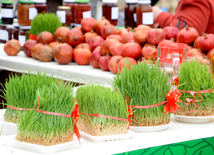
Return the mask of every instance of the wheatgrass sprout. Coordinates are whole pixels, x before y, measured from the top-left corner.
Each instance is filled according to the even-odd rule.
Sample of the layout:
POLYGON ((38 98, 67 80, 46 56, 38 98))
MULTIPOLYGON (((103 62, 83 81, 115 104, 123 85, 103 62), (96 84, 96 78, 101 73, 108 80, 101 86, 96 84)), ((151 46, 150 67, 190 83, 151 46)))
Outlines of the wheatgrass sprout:
MULTIPOLYGON (((129 99, 129 106, 147 106, 157 104, 161 102, 166 101, 166 94, 169 92, 171 85, 168 81, 168 76, 166 76, 164 72, 158 66, 158 64, 154 65, 148 65, 145 61, 134 66, 130 71, 127 67, 120 75, 118 74, 114 77, 111 83, 113 87, 119 91, 122 95, 125 100, 125 98, 129 99)), ((131 126, 154 126, 159 125, 168 124, 170 120, 170 114, 165 115, 163 109, 164 105, 162 105, 157 107, 144 109, 133 109, 133 116, 131 119, 132 121, 131 126)))
MULTIPOLYGON (((18 129, 17 140, 44 145, 50 145, 67 142, 72 141, 74 132, 74 119, 71 119, 71 117, 55 116, 57 115, 45 114, 41 113, 33 109, 27 113, 24 114, 23 117, 20 117, 17 123, 18 129)), ((50 86, 46 85, 37 89, 36 95, 39 99, 40 110, 51 112, 64 114, 71 115, 75 104, 75 100, 73 94, 73 84, 66 85, 66 83, 64 83, 59 86, 55 83, 52 83, 50 86)), ((38 99, 34 97, 34 107, 38 110, 38 99)))
MULTIPOLYGON (((184 91, 200 91, 204 90, 213 89, 214 83, 213 77, 209 67, 208 68, 205 64, 203 65, 200 64, 199 60, 195 61, 192 61, 181 64, 179 72, 179 84, 178 89, 184 91)), ((191 102, 189 106, 188 106, 184 103, 186 98, 194 99, 193 98, 193 96, 188 93, 183 93, 182 91, 182 95, 180 99, 183 101, 180 105, 180 109, 178 110, 176 114, 181 115, 192 116, 190 115, 200 116, 213 115, 214 109, 213 111, 214 105, 214 96, 213 92, 203 93, 199 93, 203 96, 203 100, 200 102, 195 102, 198 107, 198 111, 197 109, 191 102), (190 111, 195 111, 193 110, 197 110, 196 112, 192 112, 190 111)), ((197 94, 195 94, 195 100, 201 100, 201 97, 197 94)))
MULTIPOLYGON (((84 131, 84 126, 88 127, 88 131, 96 128, 99 132, 104 130, 106 129, 107 130, 113 127, 119 128, 123 125, 127 133, 127 128, 129 123, 126 121, 117 120, 109 118, 97 117, 92 116, 90 117, 87 115, 82 115, 81 113, 88 114, 97 114, 115 117, 119 118, 128 119, 128 108, 127 104, 121 95, 115 90, 111 88, 98 85, 87 84, 87 85, 79 87, 77 90, 76 94, 76 98, 78 102, 80 111, 80 115, 80 119, 77 124, 79 129, 84 131), (81 123, 85 123, 84 125, 81 123)), ((96 136, 105 135, 106 134, 105 133, 96 134, 91 132, 87 132, 89 133, 96 136)), ((116 133, 112 133, 108 132, 107 134, 114 134, 116 133)), ((111 129, 114 130, 116 129, 111 129)))
MULTIPOLYGON (((46 74, 42 74, 38 72, 37 75, 28 73, 29 74, 22 74, 22 76, 21 77, 17 75, 10 75, 8 80, 6 82, 4 87, 2 91, 3 92, 3 96, 5 99, 7 103, 7 105, 18 108, 29 109, 33 108, 34 101, 36 96, 36 90, 40 87, 45 85, 49 86, 53 83, 58 84, 58 81, 52 77, 47 77, 46 74)), ((27 111, 13 110, 15 109, 6 108, 5 116, 4 117, 5 121, 16 122, 18 118, 18 114, 21 114, 27 111)))

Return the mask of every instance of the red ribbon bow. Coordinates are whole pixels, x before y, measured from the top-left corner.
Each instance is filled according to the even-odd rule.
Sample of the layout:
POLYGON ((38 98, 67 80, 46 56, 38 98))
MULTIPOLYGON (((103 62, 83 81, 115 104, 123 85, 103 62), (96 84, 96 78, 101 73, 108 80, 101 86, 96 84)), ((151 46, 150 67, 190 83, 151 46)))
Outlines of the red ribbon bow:
POLYGON ((29 38, 36 41, 37 40, 37 36, 30 33, 29 38))
POLYGON ((172 82, 172 83, 174 86, 178 86, 179 84, 179 77, 176 77, 172 82))

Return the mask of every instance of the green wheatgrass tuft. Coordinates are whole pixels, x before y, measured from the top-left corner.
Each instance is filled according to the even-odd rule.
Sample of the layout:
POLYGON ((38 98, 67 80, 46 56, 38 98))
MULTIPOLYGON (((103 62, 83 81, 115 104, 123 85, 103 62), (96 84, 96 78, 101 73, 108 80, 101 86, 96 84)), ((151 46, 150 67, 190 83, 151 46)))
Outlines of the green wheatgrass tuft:
MULTIPOLYGON (((32 110, 26 113, 19 119, 17 123, 18 129, 17 139, 24 141, 28 140, 29 141, 33 140, 37 141, 32 143, 40 142, 42 144, 48 143, 48 145, 57 143, 65 141, 69 141, 69 136, 73 137, 74 120, 69 117, 65 117, 59 116, 40 113, 35 110, 32 110)), ((46 85, 37 89, 36 96, 39 97, 39 102, 40 110, 58 113, 69 115, 71 114, 74 108, 75 102, 73 95, 73 84, 66 85, 66 83, 60 84, 60 86, 55 83, 53 83, 49 86, 46 85)), ((35 96, 34 107, 38 110, 38 100, 35 96)))
MULTIPOLYGON (((33 106, 36 95, 36 90, 40 87, 41 87, 45 85, 49 86, 53 83, 58 84, 58 80, 53 78, 54 77, 47 77, 45 73, 42 75, 39 71, 36 75, 28 73, 29 74, 22 74, 22 76, 21 77, 17 75, 10 75, 8 80, 6 81, 5 86, 2 91, 3 92, 3 96, 5 99, 7 103, 7 105, 19 108, 28 109, 32 108, 33 106)), ((18 115, 27 112, 25 111, 21 111, 8 108, 6 108, 6 110, 4 118, 6 121, 15 122, 16 122, 19 116, 18 115)))
MULTIPOLYGON (((157 104, 161 102, 166 101, 166 94, 169 92, 171 85, 168 81, 168 77, 164 73, 158 66, 152 65, 148 65, 145 61, 134 66, 130 71, 127 67, 120 75, 118 74, 115 76, 111 83, 113 87, 117 89, 122 94, 123 98, 126 98, 126 95, 129 99, 129 105, 136 106, 147 106, 157 104)), ((162 105, 157 107, 144 109, 133 109, 132 126, 153 126, 165 124, 168 124, 170 120, 170 114, 165 115, 163 109, 164 105, 162 105)))
POLYGON ((31 29, 29 31, 29 35, 30 33, 37 36, 42 32, 45 31, 51 32, 53 36, 57 28, 61 27, 62 25, 62 24, 56 14, 52 13, 47 13, 43 14, 39 14, 32 20, 31 25, 31 29))
MULTIPOLYGON (((207 67, 207 65, 201 65, 199 61, 198 60, 196 61, 192 61, 181 64, 179 72, 179 84, 178 89, 185 91, 200 91, 204 90, 213 89, 214 81, 212 75, 210 71, 210 68, 207 67)), ((196 115, 202 116, 209 115, 213 115, 214 101, 214 95, 211 91, 207 93, 201 93, 204 99, 200 102, 194 102, 198 105, 198 109, 197 112, 191 112, 189 111, 196 110, 196 108, 192 103, 188 106, 184 103, 186 98, 188 98, 192 99, 194 97, 188 93, 182 93, 182 95, 180 99, 183 101, 180 105, 179 111, 175 114, 191 116, 193 115, 198 116, 196 115)), ((195 100, 200 100, 201 98, 200 96, 196 94, 195 100)))
MULTIPOLYGON (((82 86, 78 88, 76 94, 76 98, 78 102, 80 111, 80 113, 91 114, 95 114, 97 113, 101 115, 112 116, 114 117, 128 119, 128 108, 126 103, 122 96, 115 90, 111 89, 113 88, 105 87, 100 85, 96 85, 88 84, 89 85, 82 86)), ((110 125, 108 124, 113 124, 118 127, 118 124, 128 124, 128 121, 123 121, 112 119, 100 117, 95 117, 91 116, 91 117, 88 123, 89 123, 95 126, 99 124, 101 124, 104 128, 108 126, 110 125)), ((86 121, 88 120, 89 116, 81 115, 79 116, 84 119, 86 121)))

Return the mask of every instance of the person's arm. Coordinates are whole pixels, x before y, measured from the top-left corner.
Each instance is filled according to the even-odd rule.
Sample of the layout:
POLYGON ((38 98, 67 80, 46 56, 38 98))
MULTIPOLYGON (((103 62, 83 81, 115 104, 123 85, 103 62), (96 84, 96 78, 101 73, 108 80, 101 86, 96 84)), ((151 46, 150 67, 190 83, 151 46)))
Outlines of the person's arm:
POLYGON ((205 32, 209 21, 210 15, 210 5, 208 1, 206 0, 201 1, 197 0, 189 0, 188 4, 187 2, 183 2, 182 6, 180 7, 181 9, 176 12, 175 16, 170 14, 171 13, 162 12, 158 14, 154 22, 160 24, 158 25, 162 28, 170 25, 171 24, 175 27, 180 19, 181 21, 179 25, 179 29, 182 29, 184 25, 184 22, 186 22, 186 25, 196 28, 200 35, 203 32, 205 32))

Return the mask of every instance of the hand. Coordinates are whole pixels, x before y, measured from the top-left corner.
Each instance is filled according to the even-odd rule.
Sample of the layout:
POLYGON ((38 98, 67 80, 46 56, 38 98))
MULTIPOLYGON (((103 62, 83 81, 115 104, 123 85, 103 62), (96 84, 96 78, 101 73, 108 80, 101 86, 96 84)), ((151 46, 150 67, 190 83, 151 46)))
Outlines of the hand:
POLYGON ((155 6, 153 6, 153 9, 154 21, 162 11, 159 7, 155 6))

